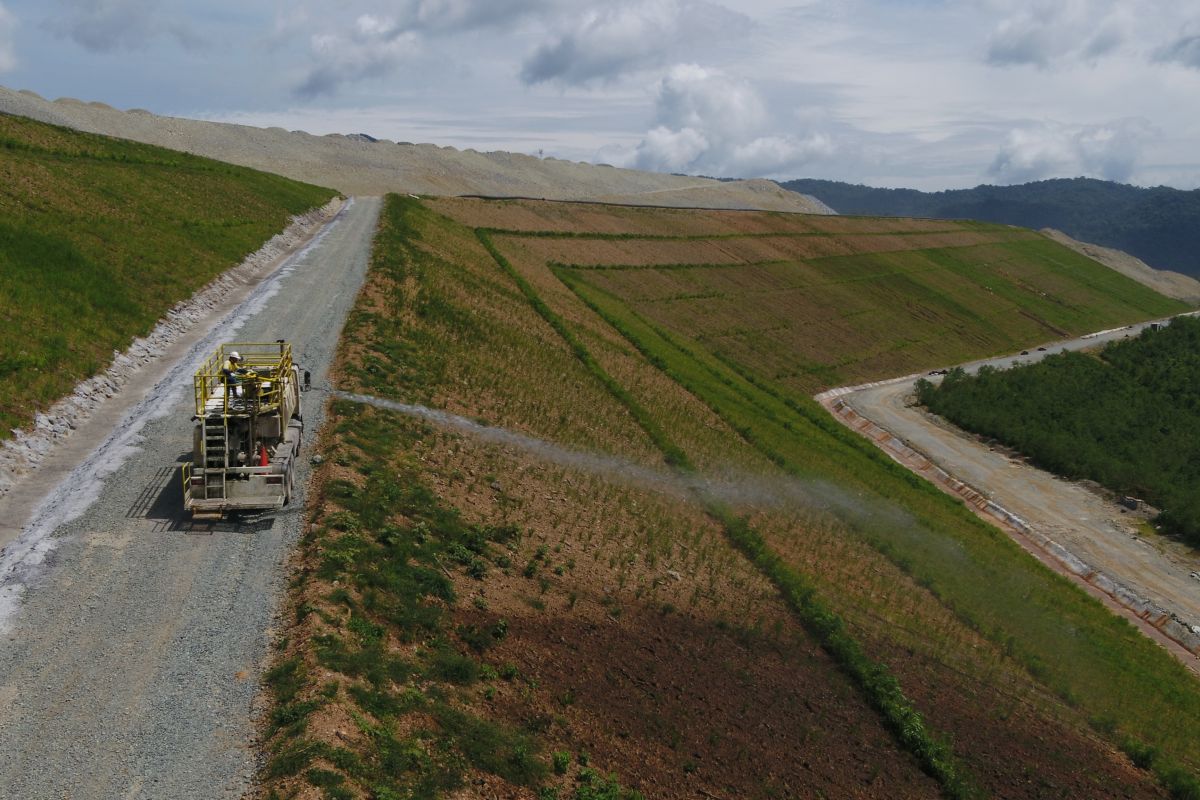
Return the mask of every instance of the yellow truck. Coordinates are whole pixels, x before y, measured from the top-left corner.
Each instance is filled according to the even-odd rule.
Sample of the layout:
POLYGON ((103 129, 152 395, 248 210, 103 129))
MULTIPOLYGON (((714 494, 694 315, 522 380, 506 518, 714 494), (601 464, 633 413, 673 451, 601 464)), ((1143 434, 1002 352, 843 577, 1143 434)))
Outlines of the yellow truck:
POLYGON ((294 487, 294 473, 303 434, 301 395, 308 382, 301 384, 301 369, 293 362, 291 345, 282 340, 272 343, 232 343, 219 346, 194 375, 193 458, 182 470, 185 509, 196 519, 218 519, 232 513, 280 509, 290 501, 294 487))

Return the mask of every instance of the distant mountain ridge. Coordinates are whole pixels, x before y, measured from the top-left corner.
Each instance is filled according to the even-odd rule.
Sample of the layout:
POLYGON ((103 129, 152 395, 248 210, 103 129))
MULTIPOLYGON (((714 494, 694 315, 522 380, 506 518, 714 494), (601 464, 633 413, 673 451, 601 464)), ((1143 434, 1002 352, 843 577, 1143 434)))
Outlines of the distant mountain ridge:
POLYGON ((1131 253, 1157 269, 1167 269, 1200 278, 1200 190, 1185 191, 1166 187, 1143 188, 1088 178, 1048 180, 1012 186, 981 185, 974 188, 929 193, 910 189, 883 189, 826 180, 804 179, 780 182, 784 188, 814 196, 839 213, 850 214, 970 219, 1017 225, 1038 229, 1052 227, 1081 240, 1131 253))

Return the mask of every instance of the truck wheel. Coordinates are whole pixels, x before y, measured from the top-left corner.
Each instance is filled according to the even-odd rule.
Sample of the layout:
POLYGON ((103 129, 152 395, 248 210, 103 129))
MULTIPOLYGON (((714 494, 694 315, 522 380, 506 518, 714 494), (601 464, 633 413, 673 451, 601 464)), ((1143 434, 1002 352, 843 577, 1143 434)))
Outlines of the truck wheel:
POLYGON ((285 482, 285 491, 284 506, 288 505, 294 492, 294 458, 289 463, 288 469, 286 473, 285 482))

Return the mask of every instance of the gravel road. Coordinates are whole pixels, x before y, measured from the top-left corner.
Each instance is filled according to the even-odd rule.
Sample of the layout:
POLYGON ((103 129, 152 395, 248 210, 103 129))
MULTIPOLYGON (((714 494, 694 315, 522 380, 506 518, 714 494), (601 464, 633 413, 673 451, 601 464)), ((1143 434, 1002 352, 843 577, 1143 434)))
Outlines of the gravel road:
POLYGON ((297 362, 312 372, 314 391, 305 397, 306 440, 310 443, 323 418, 327 370, 345 317, 364 276, 380 200, 362 197, 347 207, 314 244, 291 259, 203 342, 176 363, 131 419, 78 468, 25 533, 41 531, 55 546, 48 556, 5 578, 21 581, 22 602, 0 628, 0 795, 7 799, 234 798, 248 790, 256 768, 253 716, 284 578, 284 561, 300 530, 309 468, 303 460, 297 475, 299 497, 288 509, 256 520, 192 529, 182 516, 178 468, 191 449, 191 372, 219 341, 292 341, 297 362), (58 523, 87 506, 76 518, 58 523))
MULTIPOLYGON (((817 397, 824 402, 839 396, 850 408, 923 454, 938 466, 1026 522, 1032 530, 1057 543, 1090 568, 1111 578, 1124 598, 1140 598, 1172 614, 1194 633, 1200 629, 1200 557, 1194 549, 1168 539, 1143 537, 1128 514, 1083 485, 1067 481, 996 450, 919 407, 910 406, 916 375, 879 384, 836 390, 817 397)), ((1148 323, 1048 345, 1045 351, 1034 350, 1025 355, 986 360, 966 365, 970 373, 986 363, 1003 369, 1019 362, 1031 362, 1064 349, 1079 350, 1138 333, 1148 323)), ((1196 659, 1184 653, 1181 657, 1192 663, 1196 659)))

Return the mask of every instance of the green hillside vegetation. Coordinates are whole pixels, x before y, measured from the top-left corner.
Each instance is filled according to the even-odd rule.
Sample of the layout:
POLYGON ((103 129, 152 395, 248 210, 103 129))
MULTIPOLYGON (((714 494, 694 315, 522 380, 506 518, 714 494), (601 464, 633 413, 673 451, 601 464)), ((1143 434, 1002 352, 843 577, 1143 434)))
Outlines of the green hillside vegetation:
POLYGON ((326 202, 335 192, 272 175, 159 148, 67 130, 16 117, 0 116, 0 318, 6 334, 0 339, 0 440, 32 420, 33 415, 67 393, 77 381, 101 371, 134 337, 148 333, 164 312, 255 250, 286 226, 289 217, 326 202))
POLYGON ((1014 186, 981 185, 974 188, 928 193, 910 189, 885 189, 825 180, 801 179, 781 183, 787 189, 815 196, 840 213, 981 220, 1040 229, 1048 227, 1060 230, 1077 239, 1126 251, 1158 269, 1172 270, 1196 277, 1200 276, 1200 190, 1185 191, 1163 186, 1146 188, 1087 178, 1045 180, 1014 186))
POLYGON ((1072 479, 1091 479, 1121 494, 1143 498, 1164 511, 1159 520, 1166 530, 1200 544, 1200 318, 1179 318, 1166 328, 1106 346, 1097 356, 1074 353, 1055 354, 1038 363, 1001 371, 984 367, 976 377, 954 369, 938 387, 924 380, 918 382, 918 397, 923 404, 963 428, 996 439, 1031 457, 1037 465, 1072 479))
POLYGON ((418 785, 526 785, 545 797, 590 797, 597 768, 649 797, 974 796, 1200 797, 1200 688, 1190 673, 1131 626, 1032 559, 1002 534, 835 422, 807 393, 832 381, 889 377, 896 371, 885 355, 897 330, 922 346, 899 352, 914 367, 1041 341, 1050 326, 1076 332, 1160 314, 1179 307, 1023 231, 979 226, 537 203, 390 197, 371 270, 342 344, 339 388, 436 407, 565 446, 625 459, 683 479, 731 473, 749 483, 724 496, 681 495, 643 477, 598 476, 369 407, 336 402, 313 529, 303 545, 304 579, 295 585, 296 621, 281 659, 297 678, 278 681, 287 706, 273 721, 268 789, 283 797, 335 784, 347 796, 416 793, 418 785), (478 760, 472 733, 445 709, 495 725, 503 763, 478 760), (792 331, 792 318, 838 319, 830 304, 864 296, 850 322, 792 331), (797 341, 820 370, 779 370, 797 341), (813 267, 808 259, 849 258, 846 280, 813 267), (789 279, 791 307, 771 306, 772 291, 789 279), (655 318, 664 296, 686 310, 655 318), (993 289, 979 304, 961 280, 993 289), (383 762, 396 765, 390 784, 378 783, 383 762))
POLYGON ((708 236, 665 237, 661 234, 630 234, 554 233, 505 235, 519 258, 543 263, 616 297, 651 323, 685 334, 716 357, 795 393, 810 394, 822 388, 887 377, 1017 350, 1034 344, 1121 324, 1132 318, 1149 319, 1183 311, 1188 308, 1033 232, 1001 226, 938 221, 822 218, 797 215, 761 215, 755 222, 719 212, 706 217, 717 228, 708 236), (738 227, 760 226, 740 233, 738 227))

